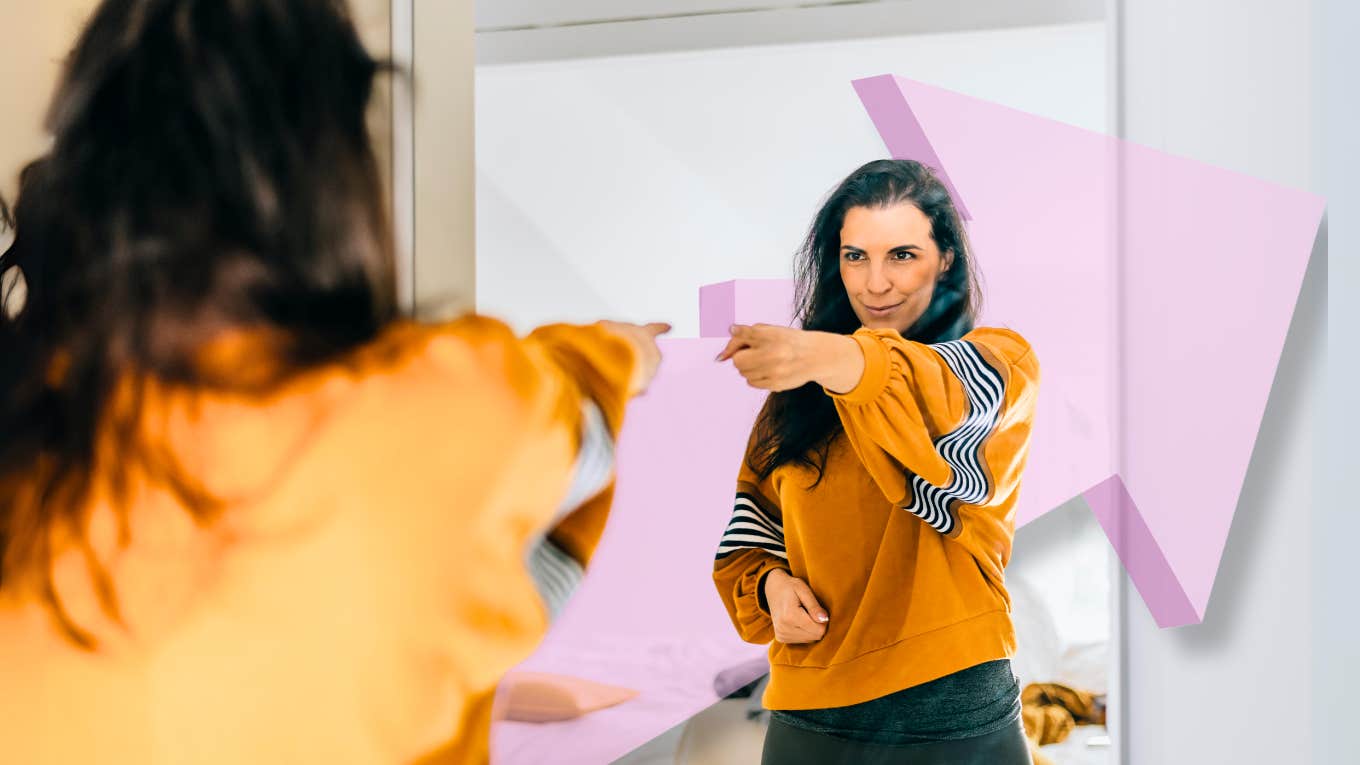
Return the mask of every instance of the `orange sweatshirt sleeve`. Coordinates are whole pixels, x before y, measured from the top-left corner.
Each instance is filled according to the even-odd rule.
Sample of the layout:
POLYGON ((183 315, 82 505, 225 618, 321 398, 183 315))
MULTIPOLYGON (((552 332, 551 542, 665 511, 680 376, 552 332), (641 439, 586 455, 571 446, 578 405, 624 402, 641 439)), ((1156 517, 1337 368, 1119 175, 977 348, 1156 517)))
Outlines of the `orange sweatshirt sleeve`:
POLYGON ((741 638, 746 641, 759 644, 773 641, 773 623, 761 591, 765 576, 776 568, 788 569, 781 512, 777 500, 777 494, 768 476, 763 482, 748 464, 754 433, 742 462, 735 492, 733 514, 719 542, 713 576, 720 597, 741 638))
POLYGON ((852 447, 888 500, 912 513, 940 533, 961 543, 993 572, 1005 567, 1013 534, 1013 506, 1027 454, 1039 380, 1038 360, 1026 341, 1014 331, 998 328, 977 328, 959 340, 929 345, 905 340, 896 331, 860 329, 852 336, 864 353, 865 371, 855 389, 839 394, 830 392, 852 447))
POLYGON ((627 402, 637 388, 635 352, 631 344, 598 325, 551 324, 535 329, 525 340, 526 349, 549 362, 548 367, 565 374, 575 392, 575 401, 561 405, 561 415, 573 421, 572 430, 576 437, 576 457, 567 493, 558 507, 553 525, 531 543, 526 563, 551 616, 556 616, 579 584, 602 535, 612 502, 614 479, 614 443, 621 428, 627 402))
POLYGON ((561 531, 563 542, 584 563, 591 555, 609 505, 593 501, 613 484, 613 444, 621 429, 625 408, 638 386, 636 352, 630 341, 598 324, 587 325, 557 324, 541 326, 522 339, 515 337, 508 326, 496 320, 479 316, 465 318, 453 325, 461 329, 456 334, 470 342, 492 384, 506 387, 509 400, 517 402, 503 417, 505 426, 522 429, 524 438, 532 439, 560 429, 569 432, 573 457, 567 491, 556 508, 548 512, 545 525, 561 531))
MULTIPOLYGON (((637 353, 629 340, 599 325, 544 327, 523 338, 502 322, 482 316, 469 316, 440 325, 397 328, 411 339, 391 342, 398 352, 381 351, 379 372, 363 376, 363 386, 334 388, 353 398, 335 426, 335 469, 352 472, 335 478, 337 486, 375 487, 361 495, 326 498, 344 508, 359 526, 333 536, 353 546, 353 586, 345 591, 360 640, 372 632, 380 650, 397 656, 408 673, 373 681, 389 691, 374 691, 383 720, 421 719, 432 704, 460 719, 499 682, 503 674, 532 653, 576 582, 549 577, 583 566, 609 510, 607 495, 613 479, 612 443, 622 425, 624 408, 637 382, 637 353), (357 444, 383 460, 355 460, 346 456, 357 444), (560 532, 562 543, 547 541, 560 532)), ((454 734, 481 752, 489 731, 480 727, 454 734)))
POLYGON ((554 324, 538 328, 527 337, 527 343, 539 349, 575 380, 586 399, 577 428, 580 438, 572 485, 560 511, 560 519, 549 535, 550 540, 579 563, 589 563, 602 534, 613 494, 613 446, 621 427, 626 404, 636 390, 637 363, 631 345, 596 324, 586 327, 564 324, 554 324))
POLYGON ((521 339, 505 323, 483 316, 466 316, 439 329, 429 355, 444 379, 465 389, 458 406, 467 409, 456 432, 478 433, 475 450, 482 467, 472 473, 493 492, 481 528, 495 528, 507 550, 523 550, 522 560, 550 615, 554 617, 579 582, 605 525, 610 506, 614 461, 613 444, 621 427, 627 402, 638 387, 636 350, 630 341, 600 325, 554 324, 540 327, 521 339))

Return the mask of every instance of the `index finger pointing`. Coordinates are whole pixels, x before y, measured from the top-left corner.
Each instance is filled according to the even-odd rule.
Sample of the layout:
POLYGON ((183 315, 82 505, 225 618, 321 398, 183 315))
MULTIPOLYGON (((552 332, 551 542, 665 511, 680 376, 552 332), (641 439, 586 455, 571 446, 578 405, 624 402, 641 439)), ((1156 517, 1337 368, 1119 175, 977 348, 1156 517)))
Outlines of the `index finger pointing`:
POLYGON ((715 359, 715 361, 721 362, 729 359, 738 351, 745 347, 745 342, 739 338, 733 336, 715 359))

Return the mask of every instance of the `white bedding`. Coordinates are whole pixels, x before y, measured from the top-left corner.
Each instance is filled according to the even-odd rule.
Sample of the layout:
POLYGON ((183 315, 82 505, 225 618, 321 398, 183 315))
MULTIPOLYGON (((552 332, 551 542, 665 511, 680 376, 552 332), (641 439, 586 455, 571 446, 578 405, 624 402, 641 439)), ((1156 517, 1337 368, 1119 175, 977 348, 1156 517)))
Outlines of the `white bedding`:
POLYGON ((492 761, 497 765, 599 765, 610 763, 719 700, 712 686, 719 671, 764 654, 766 648, 738 642, 728 636, 679 635, 611 637, 598 635, 576 642, 569 638, 550 639, 521 669, 566 674, 641 691, 638 697, 617 706, 593 712, 575 720, 552 723, 496 722, 492 732, 492 761))

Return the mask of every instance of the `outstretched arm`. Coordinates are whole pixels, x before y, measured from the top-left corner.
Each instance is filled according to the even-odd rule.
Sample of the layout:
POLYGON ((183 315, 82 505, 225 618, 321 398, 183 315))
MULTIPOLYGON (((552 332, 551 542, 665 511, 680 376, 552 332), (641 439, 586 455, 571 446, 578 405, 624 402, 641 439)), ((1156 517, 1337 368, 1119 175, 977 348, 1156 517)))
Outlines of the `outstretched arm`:
POLYGON ((790 390, 812 381, 831 391, 849 391, 859 382, 865 367, 865 358, 858 343, 850 336, 827 332, 809 331, 771 325, 758 324, 753 326, 735 325, 731 328, 731 340, 718 356, 717 361, 733 360, 734 365, 753 387, 774 391, 790 390))

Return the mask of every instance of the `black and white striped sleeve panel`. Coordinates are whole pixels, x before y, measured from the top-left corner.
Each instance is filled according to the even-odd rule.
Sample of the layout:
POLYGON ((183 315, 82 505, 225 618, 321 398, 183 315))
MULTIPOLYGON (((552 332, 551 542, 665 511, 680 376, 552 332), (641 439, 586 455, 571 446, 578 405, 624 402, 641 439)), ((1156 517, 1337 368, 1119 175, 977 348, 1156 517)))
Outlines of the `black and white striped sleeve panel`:
POLYGON ((968 407, 967 415, 958 427, 935 440, 935 447, 951 468, 952 477, 947 486, 937 487, 915 475, 911 475, 912 501, 905 509, 919 517, 940 533, 949 535, 956 531, 958 521, 952 507, 957 503, 977 505, 987 500, 992 490, 982 458, 982 445, 997 427, 1004 400, 1004 384, 1000 373, 989 365, 971 342, 956 340, 930 346, 947 364, 963 385, 968 407))
POLYGON ((742 484, 738 489, 735 498, 733 515, 720 541, 716 557, 719 560, 746 549, 762 549, 776 556, 787 560, 781 517, 771 508, 769 503, 749 486, 742 484))
POLYGON ((551 620, 555 620, 584 577, 584 569, 580 563, 547 537, 539 539, 531 548, 528 560, 528 570, 547 609, 551 620))
MULTIPOLYGON (((567 493, 558 508, 556 519, 560 520, 604 489, 612 479, 614 466, 614 449, 613 440, 599 407, 588 398, 583 404, 580 447, 567 493)), ((583 565, 545 536, 540 536, 532 543, 527 556, 527 568, 551 618, 555 619, 585 575, 583 565)))
POLYGON ((586 399, 582 407, 581 442, 568 491, 559 508, 557 518, 562 518, 578 508, 605 488, 612 479, 614 468, 614 446, 613 439, 602 413, 593 400, 586 399))

